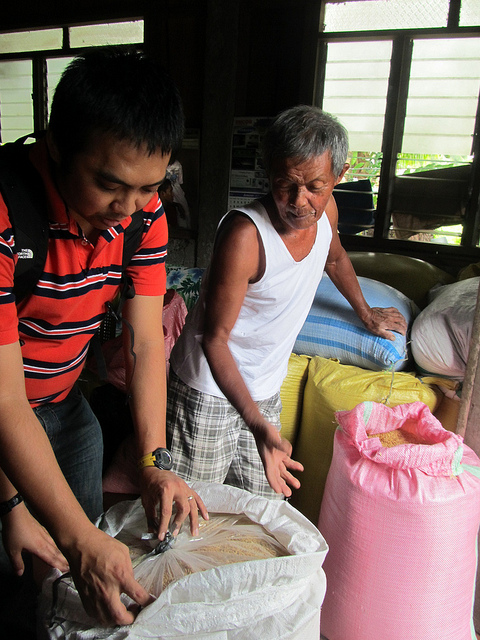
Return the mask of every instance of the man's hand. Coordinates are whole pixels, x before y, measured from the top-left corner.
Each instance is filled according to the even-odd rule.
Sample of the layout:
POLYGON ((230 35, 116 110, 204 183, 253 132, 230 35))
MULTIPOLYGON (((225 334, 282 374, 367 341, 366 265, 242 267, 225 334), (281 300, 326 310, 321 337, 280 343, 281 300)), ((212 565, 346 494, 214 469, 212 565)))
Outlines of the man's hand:
POLYGON ((366 318, 362 318, 363 323, 368 330, 374 334, 393 341, 395 337, 392 331, 405 335, 407 330, 407 323, 404 317, 395 307, 383 308, 374 307, 370 309, 370 315, 366 318))
POLYGON ((22 556, 22 552, 26 551, 32 553, 52 567, 56 568, 63 572, 68 571, 68 563, 45 528, 30 514, 24 503, 15 506, 12 511, 2 518, 2 534, 4 546, 16 575, 21 576, 24 572, 24 564, 22 556))
POLYGON ((200 496, 187 485, 184 481, 171 471, 161 470, 155 467, 146 467, 140 471, 140 481, 142 500, 150 530, 156 530, 159 540, 163 540, 168 529, 173 510, 173 506, 175 502, 175 512, 172 535, 176 535, 186 518, 190 516, 190 527, 192 535, 198 535, 199 512, 206 521, 209 517, 208 512, 200 496))
POLYGON ((144 607, 153 602, 154 598, 135 580, 132 565, 127 546, 91 525, 88 529, 87 535, 82 536, 70 550, 65 552, 70 561, 70 570, 86 612, 104 626, 131 624, 135 620, 136 612, 126 608, 120 598, 121 593, 125 593, 140 607, 144 607))
POLYGON ((296 489, 300 487, 300 481, 292 475, 289 470, 298 471, 304 471, 303 465, 290 457, 292 452, 292 446, 290 442, 280 436, 280 434, 274 426, 267 422, 261 427, 250 428, 255 438, 258 450, 264 466, 266 476, 270 485, 275 492, 290 497, 292 493, 289 485, 296 489))

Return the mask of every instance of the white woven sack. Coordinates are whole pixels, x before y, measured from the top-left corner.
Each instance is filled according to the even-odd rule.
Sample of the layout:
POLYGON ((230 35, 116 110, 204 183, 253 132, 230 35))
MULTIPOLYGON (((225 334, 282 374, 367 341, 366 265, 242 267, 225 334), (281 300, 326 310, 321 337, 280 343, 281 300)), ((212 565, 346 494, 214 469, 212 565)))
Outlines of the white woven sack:
MULTIPOLYGON (((107 638, 114 640, 134 639, 139 640, 250 640, 255 637, 264 640, 318 640, 320 633, 320 611, 326 589, 326 580, 322 565, 328 548, 324 539, 312 523, 285 501, 266 499, 227 485, 196 482, 190 484, 202 498, 209 512, 244 514, 272 534, 292 555, 226 565, 186 576, 169 585, 153 603, 141 611, 132 625, 106 628, 97 627, 95 621, 85 613, 77 591, 70 580, 58 580, 61 574, 54 569, 44 581, 39 612, 40 634, 49 639, 88 640, 107 638)), ((117 535, 132 509, 139 509, 138 500, 116 504, 104 515, 102 528, 112 535, 117 535)), ((126 604, 132 602, 124 594, 122 598, 126 604)))
POLYGON ((421 372, 444 376, 463 382, 469 352, 475 311, 480 281, 480 277, 475 277, 447 285, 438 289, 433 300, 420 314, 415 320, 412 327, 411 336, 412 354, 417 366, 421 372))

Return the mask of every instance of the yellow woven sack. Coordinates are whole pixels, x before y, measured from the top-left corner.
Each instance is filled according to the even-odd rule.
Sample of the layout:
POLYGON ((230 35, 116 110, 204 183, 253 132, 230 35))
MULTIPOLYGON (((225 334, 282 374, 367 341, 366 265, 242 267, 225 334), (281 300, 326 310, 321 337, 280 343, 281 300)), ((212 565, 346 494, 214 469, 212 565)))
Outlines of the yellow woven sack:
POLYGON ((302 410, 304 388, 306 383, 310 356, 291 354, 288 365, 288 371, 281 388, 280 394, 282 403, 282 411, 280 416, 281 424, 281 435, 294 445, 300 422, 302 410))
POLYGON ((337 361, 314 356, 309 363, 307 380, 304 391, 301 424, 294 448, 293 458, 304 465, 305 470, 298 476, 303 486, 292 495, 291 504, 316 524, 318 520, 325 483, 332 457, 334 433, 337 427, 335 412, 341 410, 350 410, 360 403, 367 401, 381 402, 391 407, 417 401, 424 402, 433 413, 442 395, 434 384, 427 384, 413 374, 404 372, 370 371, 358 367, 341 364, 337 361))

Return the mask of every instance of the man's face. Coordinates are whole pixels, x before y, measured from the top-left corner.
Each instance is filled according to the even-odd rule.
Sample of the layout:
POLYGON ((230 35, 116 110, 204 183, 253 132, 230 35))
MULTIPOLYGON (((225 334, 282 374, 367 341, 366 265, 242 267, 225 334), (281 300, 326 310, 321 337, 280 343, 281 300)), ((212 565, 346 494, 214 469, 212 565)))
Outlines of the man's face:
POLYGON ((309 227, 320 219, 331 196, 334 187, 342 178, 349 165, 345 165, 341 175, 337 178, 333 175, 331 159, 329 152, 325 153, 302 162, 291 158, 280 160, 274 163, 270 177, 270 185, 273 198, 276 205, 280 222, 285 229, 304 229, 309 227))
POLYGON ((58 154, 52 153, 57 165, 57 177, 59 190, 68 208, 69 212, 87 234, 91 229, 104 230, 114 226, 124 219, 146 206, 165 177, 166 169, 170 159, 170 154, 163 155, 160 150, 149 156, 146 147, 137 148, 130 141, 120 140, 109 134, 100 134, 92 137, 84 150, 73 157, 68 166, 68 170, 64 171, 58 154))

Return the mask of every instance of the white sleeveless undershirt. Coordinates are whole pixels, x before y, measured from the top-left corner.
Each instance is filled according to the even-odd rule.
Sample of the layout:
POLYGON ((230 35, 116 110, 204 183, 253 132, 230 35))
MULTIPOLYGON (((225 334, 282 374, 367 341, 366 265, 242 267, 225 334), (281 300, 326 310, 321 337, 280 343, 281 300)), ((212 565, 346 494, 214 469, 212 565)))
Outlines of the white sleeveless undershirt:
MULTIPOLYGON (((249 217, 256 226, 263 242, 266 260, 265 272, 259 281, 249 285, 240 313, 229 337, 228 346, 251 395, 255 401, 267 399, 279 391, 288 368, 288 359, 297 336, 311 307, 315 293, 322 276, 332 237, 331 225, 325 213, 318 221, 315 242, 309 254, 300 262, 295 261, 280 236, 275 230, 263 205, 257 200, 248 205, 236 209, 249 217)), ((214 380, 202 348, 205 288, 208 284, 208 274, 206 274, 199 299, 196 305, 188 315, 185 326, 172 352, 170 360, 171 367, 184 383, 199 391, 218 397, 225 397, 214 380)))

